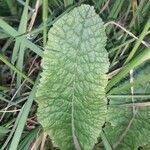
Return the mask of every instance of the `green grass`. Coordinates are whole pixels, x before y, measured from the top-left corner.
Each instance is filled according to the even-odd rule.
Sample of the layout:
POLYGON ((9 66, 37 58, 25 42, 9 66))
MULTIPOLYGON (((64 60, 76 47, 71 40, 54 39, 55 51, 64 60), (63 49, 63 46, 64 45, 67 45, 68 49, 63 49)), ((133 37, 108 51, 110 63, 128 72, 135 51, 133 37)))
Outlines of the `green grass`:
MULTIPOLYGON (((37 0, 26 0, 24 4, 16 0, 8 1, 0 0, 0 77, 0 149, 19 150, 31 149, 35 142, 39 144, 38 148, 43 147, 42 142, 44 139, 44 149, 48 149, 48 147, 54 148, 49 138, 45 138, 41 127, 36 118, 36 113, 37 105, 34 101, 34 97, 39 77, 41 71, 40 64, 43 54, 44 47, 45 47, 48 35, 48 31, 53 24, 55 22, 66 13, 75 7, 83 3, 92 5, 103 19, 106 26, 106 31, 108 38, 106 48, 109 54, 110 62, 110 69, 108 75, 120 68, 121 68, 117 74, 112 76, 106 89, 108 97, 113 97, 118 90, 122 92, 127 89, 145 82, 150 81, 150 76, 144 75, 130 83, 124 83, 120 88, 113 87, 128 75, 131 69, 134 69, 145 61, 149 61, 150 57, 150 40, 150 0, 139 0, 136 6, 131 0, 122 1, 118 0, 63 0, 43 0, 42 3, 37 10, 35 21, 31 19, 34 14, 32 10, 35 8, 37 0), (28 29, 31 21, 33 21, 33 26, 30 33, 28 29), (117 24, 121 25, 121 28, 117 26, 117 24), (115 21, 116 25, 111 23, 115 21)), ((101 132, 101 138, 98 144, 95 145, 95 149, 104 149, 111 150, 112 148, 104 132, 101 132)), ((132 95, 121 95, 122 98, 127 97, 132 95)))

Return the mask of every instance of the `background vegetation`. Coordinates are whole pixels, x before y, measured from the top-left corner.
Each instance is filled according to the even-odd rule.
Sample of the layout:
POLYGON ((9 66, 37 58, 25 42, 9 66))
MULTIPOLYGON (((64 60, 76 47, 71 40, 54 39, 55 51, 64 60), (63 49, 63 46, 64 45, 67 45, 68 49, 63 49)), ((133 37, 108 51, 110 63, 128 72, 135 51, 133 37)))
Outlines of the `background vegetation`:
MULTIPOLYGON (((42 130, 36 119, 36 115, 37 105, 34 101, 34 97, 40 73, 41 72, 40 63, 47 38, 47 32, 56 20, 75 7, 83 3, 93 5, 96 11, 102 18, 105 24, 108 39, 106 48, 109 54, 110 62, 111 63, 108 75, 110 80, 106 89, 108 94, 108 98, 111 97, 110 93, 114 94, 119 89, 111 88, 128 74, 131 79, 133 69, 145 61, 150 58, 150 50, 149 46, 150 34, 150 0, 48 0, 26 0, 26 2, 22 0, 0 0, 0 147, 2 150, 7 149, 13 150, 40 149, 42 150, 47 149, 56 149, 51 143, 50 139, 42 130)), ((150 81, 150 77, 143 74, 133 82, 127 83, 122 85, 121 90, 130 89, 134 85, 136 85, 150 81)), ((98 144, 96 144, 95 149, 104 149, 104 147, 110 148, 106 135, 102 135, 103 143, 100 137, 98 144)), ((138 104, 144 106, 150 106, 149 102, 145 103, 138 104)), ((141 97, 146 95, 142 92, 141 97)), ((141 147, 139 148, 143 149, 146 147, 141 147)))

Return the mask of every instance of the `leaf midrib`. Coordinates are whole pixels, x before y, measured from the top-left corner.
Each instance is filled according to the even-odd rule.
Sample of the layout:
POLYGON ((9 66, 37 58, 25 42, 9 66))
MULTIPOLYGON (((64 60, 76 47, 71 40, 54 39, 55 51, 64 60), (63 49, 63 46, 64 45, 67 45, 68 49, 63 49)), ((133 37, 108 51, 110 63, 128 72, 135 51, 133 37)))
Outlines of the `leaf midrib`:
MULTIPOLYGON (((90 9, 90 7, 87 11, 86 9, 86 13, 85 18, 82 19, 84 19, 84 23, 82 24, 82 28, 81 33, 79 38, 79 42, 76 48, 75 58, 74 73, 74 77, 72 89, 73 90, 72 93, 72 99, 71 103, 72 107, 71 112, 71 123, 72 133, 74 145, 76 150, 81 150, 80 144, 77 137, 76 138, 75 130, 74 115, 74 97, 75 99, 74 92, 75 94, 74 88, 75 90, 76 73, 78 65, 77 64, 77 55, 80 49, 80 46, 82 42, 82 37, 84 29, 85 19, 87 16, 90 9)), ((80 16, 82 17, 81 14, 80 16)), ((80 12, 79 13, 80 15, 80 12)))

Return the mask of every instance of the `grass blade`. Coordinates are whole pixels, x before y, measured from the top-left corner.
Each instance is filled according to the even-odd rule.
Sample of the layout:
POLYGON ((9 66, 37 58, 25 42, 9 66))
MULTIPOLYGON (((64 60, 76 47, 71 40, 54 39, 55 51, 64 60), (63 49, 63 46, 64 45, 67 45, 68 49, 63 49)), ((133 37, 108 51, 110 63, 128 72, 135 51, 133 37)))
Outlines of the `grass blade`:
POLYGON ((102 129, 101 133, 101 137, 106 150, 112 150, 112 148, 106 137, 105 133, 104 133, 102 129))
POLYGON ((66 7, 73 4, 73 0, 64 0, 64 3, 65 7, 66 7))
POLYGON ((119 88, 117 87, 112 89, 108 94, 113 94, 124 91, 124 90, 128 89, 133 86, 136 86, 140 84, 145 82, 150 81, 150 76, 149 75, 145 75, 145 76, 140 77, 140 79, 137 79, 135 80, 131 83, 125 83, 121 86, 119 88))
POLYGON ((3 62, 9 67, 21 76, 25 79, 32 84, 34 84, 34 82, 28 77, 17 68, 8 61, 7 60, 4 56, 0 55, 0 60, 3 62))
POLYGON ((150 59, 150 48, 146 48, 148 49, 145 49, 136 57, 129 63, 121 69, 121 71, 115 76, 114 76, 112 80, 111 79, 107 86, 106 90, 107 92, 118 82, 123 78, 125 77, 125 76, 129 71, 142 63, 147 60, 150 59))
POLYGON ((44 26, 43 33, 43 47, 45 47, 47 39, 47 25, 48 11, 48 0, 43 0, 43 16, 42 14, 43 22, 43 28, 44 26))
MULTIPOLYGON (((26 0, 25 6, 22 14, 18 30, 19 35, 21 35, 25 33, 26 31, 27 26, 28 12, 28 6, 29 0, 26 0)), ((12 55, 12 60, 11 61, 13 65, 17 59, 17 55, 18 51, 19 51, 20 45, 23 40, 20 40, 20 37, 16 37, 16 40, 12 55)), ((18 57, 18 59, 20 59, 20 57, 18 57)), ((21 60, 17 60, 19 61, 21 60)))
POLYGON ((0 127, 0 136, 9 132, 10 130, 8 128, 1 126, 0 127))
POLYGON ((12 15, 17 15, 17 1, 15 0, 6 0, 8 6, 12 15))
MULTIPOLYGON (((17 36, 15 45, 19 46, 16 49, 13 49, 12 60, 12 64, 14 64, 17 58, 17 62, 16 67, 20 70, 22 71, 23 69, 24 54, 25 52, 24 53, 26 46, 24 44, 23 40, 20 40, 19 42, 20 37, 18 37, 17 36), (17 57, 17 53, 18 55, 18 60, 17 57), (19 55, 18 53, 19 51, 19 55)), ((23 12, 21 18, 18 31, 20 35, 21 34, 22 34, 26 32, 28 19, 28 8, 29 0, 26 0, 26 1, 23 12)), ((22 78, 18 73, 17 75, 17 79, 16 88, 18 89, 21 83, 22 78)), ((19 96, 20 96, 20 91, 16 94, 19 96)), ((15 48, 15 46, 13 47, 15 48)))
POLYGON ((32 105, 34 98, 34 97, 36 90, 37 85, 39 78, 40 77, 38 77, 34 86, 32 89, 32 91, 30 93, 29 97, 27 101, 24 105, 21 112, 19 114, 20 118, 16 129, 15 132, 15 133, 11 142, 10 147, 9 149, 13 150, 17 150, 18 145, 21 137, 21 135, 23 131, 27 118, 30 111, 30 109, 32 105))
MULTIPOLYGON (((39 47, 30 41, 25 39, 24 42, 25 46, 30 49, 38 55, 38 56, 43 57, 43 52, 40 47, 39 47)), ((23 39, 22 38, 22 40, 23 40, 23 39)))
POLYGON ((41 127, 39 126, 37 127, 28 133, 20 143, 18 147, 18 150, 21 150, 30 149, 30 146, 33 141, 37 136, 41 129, 41 127))
MULTIPOLYGON (((26 47, 25 46, 23 41, 20 46, 20 48, 18 60, 16 66, 21 72, 23 69, 23 65, 24 55, 25 51, 24 53, 26 47)), ((18 73, 17 75, 17 79, 16 88, 18 89, 21 84, 22 76, 21 77, 18 73)), ((18 91, 17 95, 20 96, 20 91, 18 91)))
POLYGON ((135 44, 133 48, 125 62, 125 64, 130 61, 136 52, 142 41, 147 33, 148 29, 149 31, 150 25, 150 17, 146 24, 139 38, 135 44))
MULTIPOLYGON (((20 35, 17 31, 4 21, 1 19, 0 20, 0 26, 4 31, 10 35, 15 38, 18 36, 20 36, 20 35)), ((24 37, 22 37, 21 39, 20 37, 20 42, 23 41, 24 41, 25 44, 27 48, 29 48, 34 52, 41 57, 43 56, 43 52, 40 48, 30 41, 28 40, 24 37)))
POLYGON ((17 31, 4 21, 5 20, 0 19, 0 27, 7 33, 13 37, 15 37, 19 35, 17 31))

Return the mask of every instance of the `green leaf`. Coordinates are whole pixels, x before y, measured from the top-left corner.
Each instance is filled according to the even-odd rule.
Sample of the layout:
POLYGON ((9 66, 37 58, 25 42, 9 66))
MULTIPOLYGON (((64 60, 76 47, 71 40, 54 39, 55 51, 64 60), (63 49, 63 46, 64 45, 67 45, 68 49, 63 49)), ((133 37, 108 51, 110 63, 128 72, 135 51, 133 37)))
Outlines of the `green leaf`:
POLYGON ((31 146, 31 142, 32 144, 33 140, 35 140, 35 139, 40 132, 40 128, 41 129, 39 126, 37 127, 26 134, 24 138, 20 143, 18 147, 18 150, 26 150, 30 149, 31 146))
POLYGON ((23 73, 17 68, 10 63, 5 57, 6 56, 4 56, 0 54, 0 60, 3 62, 9 67, 16 72, 25 79, 32 84, 34 84, 34 82, 27 76, 23 73))
POLYGON ((122 79, 123 79, 126 74, 132 69, 133 69, 147 60, 149 60, 150 58, 150 48, 145 48, 140 54, 130 61, 127 65, 122 67, 122 68, 117 75, 114 76, 110 81, 107 86, 106 90, 107 92, 117 83, 122 79))
POLYGON ((100 133, 102 125, 104 124, 107 110, 107 101, 105 95, 105 90, 108 80, 106 75, 109 65, 108 54, 105 48, 106 40, 106 36, 103 23, 100 17, 95 13, 94 8, 88 5, 82 5, 74 9, 55 22, 49 32, 49 37, 42 61, 43 72, 42 73, 39 87, 36 95, 38 104, 38 120, 42 125, 44 129, 49 135, 53 142, 63 150, 69 150, 92 149, 100 133))
POLYGON ((103 131, 102 129, 101 133, 101 137, 104 144, 106 150, 112 150, 112 148, 107 139, 104 132, 103 131))
MULTIPOLYGON (((111 98, 109 103, 110 105, 108 111, 108 116, 106 125, 104 129, 107 138, 113 147, 113 149, 120 150, 136 150, 140 147, 142 146, 150 143, 150 121, 149 117, 150 111, 150 107, 147 106, 143 107, 142 105, 138 107, 135 107, 135 105, 130 105, 130 107, 127 107, 127 104, 133 104, 145 102, 147 102, 150 100, 147 98, 136 98, 133 97, 129 98, 111 98)), ((141 80, 141 83, 137 86, 133 85, 133 94, 131 91, 131 89, 122 92, 121 94, 131 94, 129 93, 136 95, 140 94, 144 94, 146 95, 150 94, 150 81, 142 82, 141 80)), ((145 76, 150 74, 150 69, 149 60, 147 63, 141 66, 138 69, 134 70, 133 76, 133 80, 136 79, 140 78, 141 76, 146 75, 145 76)), ((120 95, 120 92, 116 93, 120 95)))
POLYGON ((23 131, 25 124, 31 108, 35 95, 35 90, 36 92, 37 84, 39 79, 39 75, 36 80, 35 85, 33 87, 31 92, 30 93, 29 97, 27 101, 23 106, 21 110, 18 115, 16 122, 18 122, 17 125, 14 135, 11 142, 10 147, 9 149, 13 150, 17 150, 18 145, 23 131), (19 122, 18 120, 19 118, 19 122))
POLYGON ((0 126, 0 136, 2 136, 4 134, 8 133, 10 130, 7 128, 3 126, 0 126))
MULTIPOLYGON (((25 38, 23 37, 25 36, 20 36, 20 35, 16 30, 4 21, 5 20, 0 19, 0 28, 2 28, 6 33, 15 38, 17 38, 19 35, 20 37, 20 40, 18 41, 22 42, 23 41, 26 47, 29 48, 38 55, 42 57, 43 56, 43 52, 40 47, 39 47, 30 41, 25 38)), ((18 45, 20 44, 18 44, 16 48, 18 48, 18 45)))

